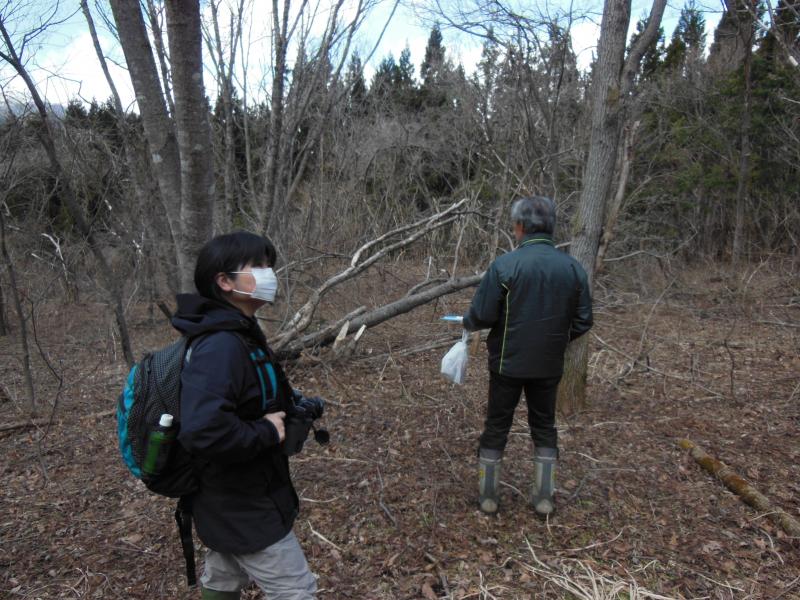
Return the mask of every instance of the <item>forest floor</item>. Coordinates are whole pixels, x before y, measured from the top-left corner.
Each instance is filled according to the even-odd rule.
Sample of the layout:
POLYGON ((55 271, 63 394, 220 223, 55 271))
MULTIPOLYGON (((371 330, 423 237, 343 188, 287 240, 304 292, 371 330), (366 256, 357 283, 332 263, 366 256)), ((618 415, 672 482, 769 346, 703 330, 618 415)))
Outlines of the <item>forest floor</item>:
MULTIPOLYGON (((449 385, 438 373, 445 347, 403 355, 403 351, 459 333, 437 319, 444 313, 465 311, 473 290, 445 298, 370 330, 353 358, 343 363, 305 356, 288 368, 295 387, 330 399, 324 421, 333 439, 325 448, 309 442, 292 467, 302 507, 295 529, 319 582, 320 598, 384 599, 647 598, 800 598, 800 539, 791 539, 768 514, 759 514, 702 469, 675 442, 687 437, 739 473, 775 505, 800 520, 800 290, 796 266, 753 265, 735 275, 715 275, 715 269, 693 269, 641 280, 605 278, 596 295, 596 326, 590 334, 589 409, 559 420, 558 513, 546 524, 536 519, 525 498, 534 471, 524 401, 518 410, 504 463, 500 514, 491 518, 477 511, 476 447, 484 416, 488 382, 484 345, 472 356, 466 386, 449 385)), ((151 495, 125 470, 117 450, 113 408, 128 368, 114 350, 110 316, 101 304, 41 305, 36 322, 39 342, 63 382, 62 387, 33 347, 40 415, 52 418, 52 424, 0 432, 0 597, 17 599, 94 598, 199 598, 199 592, 188 589, 170 500, 151 495)), ((0 337, 0 424, 23 421, 27 411, 17 338, 0 337)), ((145 305, 129 310, 137 356, 172 339, 169 328, 148 318, 145 305)), ((350 291, 367 298, 400 290, 401 267, 394 274, 380 271, 350 291)))

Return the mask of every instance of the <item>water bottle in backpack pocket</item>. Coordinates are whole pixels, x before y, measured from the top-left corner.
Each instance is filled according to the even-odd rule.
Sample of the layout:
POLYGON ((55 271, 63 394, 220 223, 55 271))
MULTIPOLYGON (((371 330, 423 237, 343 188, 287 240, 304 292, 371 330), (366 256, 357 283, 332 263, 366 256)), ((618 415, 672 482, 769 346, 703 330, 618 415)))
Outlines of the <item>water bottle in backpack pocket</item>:
POLYGON ((151 428, 148 434, 148 438, 144 460, 142 466, 142 476, 145 481, 152 480, 162 474, 168 465, 176 435, 176 429, 173 425, 174 417, 170 414, 162 414, 157 425, 151 428))
POLYGON ((164 496, 178 498, 198 490, 198 483, 191 457, 176 440, 180 427, 180 376, 184 361, 189 359, 187 339, 183 337, 177 341, 161 349, 148 354, 131 369, 117 406, 117 420, 119 447, 123 459, 130 472, 145 483, 150 490, 164 496), (173 417, 166 426, 167 420, 161 420, 166 416, 173 417))

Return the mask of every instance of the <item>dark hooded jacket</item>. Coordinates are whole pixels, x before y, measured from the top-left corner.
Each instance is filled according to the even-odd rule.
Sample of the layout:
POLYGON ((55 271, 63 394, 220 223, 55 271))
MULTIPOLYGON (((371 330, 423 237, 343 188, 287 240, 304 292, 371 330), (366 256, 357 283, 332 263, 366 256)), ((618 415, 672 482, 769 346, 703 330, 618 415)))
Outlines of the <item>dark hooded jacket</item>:
POLYGON ((180 421, 179 441, 192 456, 197 466, 200 488, 190 499, 199 537, 207 547, 220 552, 238 554, 257 552, 286 536, 291 529, 299 507, 298 497, 292 485, 287 457, 281 451, 277 429, 262 417, 268 412, 285 409, 285 403, 290 402, 292 391, 278 366, 277 386, 269 381, 262 389, 262 382, 269 379, 258 372, 250 353, 259 348, 271 356, 263 333, 254 318, 248 317, 230 305, 192 294, 178 295, 178 309, 172 320, 173 326, 191 340, 181 377, 180 421))
POLYGON ((561 377, 563 370, 564 354, 568 342, 587 332, 593 324, 591 297, 586 272, 575 259, 555 248, 550 235, 539 233, 523 237, 518 248, 497 258, 491 265, 482 279, 462 324, 469 331, 490 328, 487 344, 490 370, 498 374, 521 379, 561 377))

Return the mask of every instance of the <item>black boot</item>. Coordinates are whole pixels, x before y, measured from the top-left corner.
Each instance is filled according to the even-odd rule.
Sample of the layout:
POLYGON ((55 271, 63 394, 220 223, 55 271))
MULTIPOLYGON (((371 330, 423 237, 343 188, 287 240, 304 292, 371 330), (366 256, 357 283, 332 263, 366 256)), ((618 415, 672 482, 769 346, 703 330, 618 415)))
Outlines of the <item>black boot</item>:
POLYGON ((479 502, 481 511, 488 514, 493 514, 497 512, 499 502, 498 491, 499 479, 503 454, 501 450, 496 450, 481 448, 479 451, 479 502))

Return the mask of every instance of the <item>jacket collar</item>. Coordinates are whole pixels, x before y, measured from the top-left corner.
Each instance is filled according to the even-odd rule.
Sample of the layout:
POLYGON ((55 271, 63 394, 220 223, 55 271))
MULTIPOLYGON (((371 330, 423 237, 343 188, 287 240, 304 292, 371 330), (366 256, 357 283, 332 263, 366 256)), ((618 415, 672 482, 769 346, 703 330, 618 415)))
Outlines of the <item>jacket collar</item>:
POLYGON ((552 235, 550 234, 539 232, 540 233, 526 234, 520 241, 518 247, 522 248, 521 247, 544 243, 554 247, 554 243, 552 239, 552 235))
POLYGON ((215 331, 240 331, 253 337, 260 345, 267 346, 266 338, 255 318, 246 316, 232 305, 195 294, 178 294, 177 299, 178 309, 172 319, 173 326, 184 335, 194 336, 204 333, 215 331))

